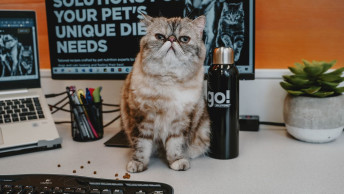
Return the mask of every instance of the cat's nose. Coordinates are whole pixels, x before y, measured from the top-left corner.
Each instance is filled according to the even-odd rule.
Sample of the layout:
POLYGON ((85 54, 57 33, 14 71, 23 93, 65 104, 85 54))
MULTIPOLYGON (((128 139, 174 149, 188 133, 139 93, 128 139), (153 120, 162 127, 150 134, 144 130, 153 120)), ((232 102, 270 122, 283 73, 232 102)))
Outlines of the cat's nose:
POLYGON ((176 41, 176 37, 172 35, 168 37, 168 40, 171 42, 175 42, 176 41))

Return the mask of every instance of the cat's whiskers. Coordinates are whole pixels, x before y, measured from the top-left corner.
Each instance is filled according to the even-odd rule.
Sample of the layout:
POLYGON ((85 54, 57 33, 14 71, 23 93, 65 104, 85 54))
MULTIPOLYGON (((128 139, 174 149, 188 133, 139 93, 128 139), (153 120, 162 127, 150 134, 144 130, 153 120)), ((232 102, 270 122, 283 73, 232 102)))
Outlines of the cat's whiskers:
POLYGON ((162 56, 160 55, 166 55, 166 54, 171 47, 172 43, 170 41, 166 41, 162 46, 156 53, 157 56, 160 57, 162 56))
POLYGON ((179 54, 180 55, 184 55, 185 54, 181 47, 180 46, 177 42, 173 42, 172 44, 172 48, 177 52, 177 56, 179 54))

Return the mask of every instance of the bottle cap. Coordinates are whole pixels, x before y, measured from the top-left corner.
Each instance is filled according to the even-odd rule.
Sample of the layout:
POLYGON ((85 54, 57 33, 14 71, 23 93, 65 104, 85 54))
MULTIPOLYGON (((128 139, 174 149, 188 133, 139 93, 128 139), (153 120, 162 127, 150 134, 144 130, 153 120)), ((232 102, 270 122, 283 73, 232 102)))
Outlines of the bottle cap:
POLYGON ((213 54, 213 64, 234 64, 234 52, 232 48, 228 47, 217 47, 219 48, 215 48, 213 54))

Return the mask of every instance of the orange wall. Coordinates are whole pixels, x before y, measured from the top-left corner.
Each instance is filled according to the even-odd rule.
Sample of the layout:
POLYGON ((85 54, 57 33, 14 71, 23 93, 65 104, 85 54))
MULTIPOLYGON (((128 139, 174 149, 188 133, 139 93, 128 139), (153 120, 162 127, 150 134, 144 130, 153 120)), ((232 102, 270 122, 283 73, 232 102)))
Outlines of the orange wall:
POLYGON ((256 64, 257 68, 285 68, 292 65, 296 62, 300 62, 301 59, 314 60, 331 60, 336 59, 338 64, 334 67, 344 67, 344 0, 338 0, 256 0, 256 45, 255 49, 256 57, 256 64))
MULTIPOLYGON (((256 58, 255 60, 256 68, 286 68, 303 59, 312 60, 330 60, 337 59, 337 63, 336 68, 344 66, 344 1, 342 0, 278 0, 256 0, 256 45, 255 50, 256 58)), ((0 0, 0 9, 20 9, 37 10, 40 55, 41 68, 50 68, 46 16, 44 0, 0 0)))

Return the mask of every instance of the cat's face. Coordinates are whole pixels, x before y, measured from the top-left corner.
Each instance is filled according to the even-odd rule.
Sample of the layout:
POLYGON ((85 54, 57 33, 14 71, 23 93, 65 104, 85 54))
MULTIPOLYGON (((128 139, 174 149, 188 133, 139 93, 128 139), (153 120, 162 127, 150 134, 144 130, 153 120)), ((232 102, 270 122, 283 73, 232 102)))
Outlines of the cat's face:
POLYGON ((222 15, 227 21, 230 24, 236 24, 241 23, 241 21, 243 18, 244 14, 243 7, 242 3, 225 3, 224 6, 223 10, 222 15))
POLYGON ((205 52, 204 44, 202 40, 202 34, 205 23, 205 17, 202 16, 193 20, 186 18, 172 18, 168 19, 163 17, 157 18, 153 18, 149 16, 145 16, 144 22, 147 27, 147 33, 141 40, 141 52, 143 60, 142 63, 143 72, 153 75, 166 76, 181 77, 186 76, 198 70, 203 63, 205 52))

